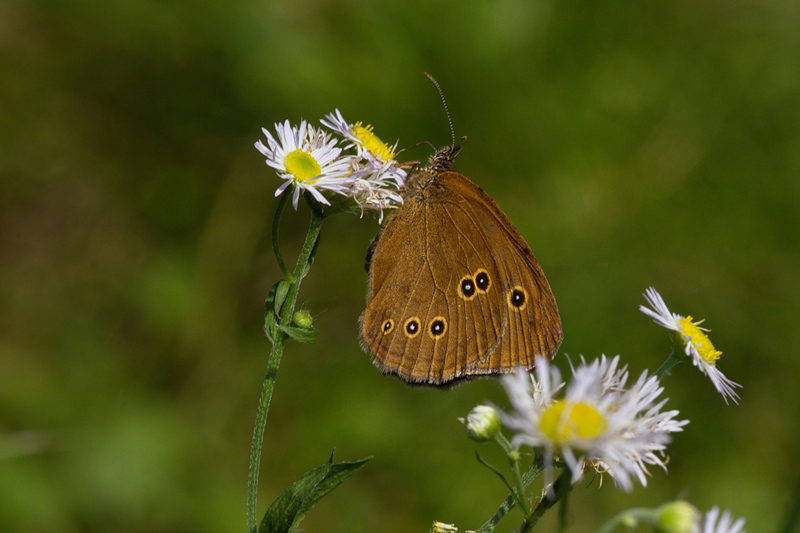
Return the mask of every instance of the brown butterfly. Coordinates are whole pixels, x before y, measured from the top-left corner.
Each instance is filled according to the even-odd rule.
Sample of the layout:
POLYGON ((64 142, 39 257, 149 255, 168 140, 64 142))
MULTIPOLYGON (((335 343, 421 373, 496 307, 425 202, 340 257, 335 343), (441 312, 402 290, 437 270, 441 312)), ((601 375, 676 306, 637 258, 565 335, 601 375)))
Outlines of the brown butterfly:
POLYGON ((449 387, 475 377, 513 372, 518 367, 533 368, 536 357, 553 358, 564 336, 556 302, 544 273, 528 245, 507 217, 486 192, 464 176, 453 171, 453 160, 461 147, 451 146, 434 153, 425 167, 411 174, 403 191, 404 202, 385 222, 370 246, 366 266, 369 276, 368 303, 360 321, 360 337, 362 345, 382 372, 395 374, 408 383, 449 387))

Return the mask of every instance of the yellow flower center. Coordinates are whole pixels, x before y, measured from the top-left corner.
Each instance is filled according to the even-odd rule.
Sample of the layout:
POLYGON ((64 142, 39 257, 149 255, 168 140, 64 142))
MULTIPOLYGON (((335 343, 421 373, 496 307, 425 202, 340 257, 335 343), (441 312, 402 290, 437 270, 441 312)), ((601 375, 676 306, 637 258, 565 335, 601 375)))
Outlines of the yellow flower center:
POLYGON ((604 417, 593 407, 582 402, 572 403, 561 401, 556 401, 545 410, 539 422, 539 426, 543 433, 555 443, 561 443, 570 441, 574 439, 589 439, 597 437, 606 431, 607 423, 604 417))
POLYGON ((697 325, 692 322, 692 317, 688 316, 681 319, 680 323, 683 335, 690 340, 697 350, 700 355, 709 365, 714 366, 717 360, 720 356, 722 352, 715 349, 712 343, 708 337, 697 325))
POLYGON ((284 162, 287 172, 293 175, 297 181, 303 182, 312 180, 321 174, 321 168, 315 159, 308 153, 300 149, 296 149, 285 156, 284 162))
POLYGON ((364 147, 381 160, 386 161, 392 160, 395 155, 390 148, 373 133, 373 129, 371 125, 363 126, 361 122, 357 122, 352 128, 353 135, 362 143, 364 147))

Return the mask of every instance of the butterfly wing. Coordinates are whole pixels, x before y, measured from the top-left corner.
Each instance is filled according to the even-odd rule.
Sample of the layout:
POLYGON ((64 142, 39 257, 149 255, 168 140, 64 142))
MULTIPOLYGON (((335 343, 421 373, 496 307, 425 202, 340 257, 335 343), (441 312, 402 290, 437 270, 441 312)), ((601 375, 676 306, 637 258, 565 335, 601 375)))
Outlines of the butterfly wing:
POLYGON ((560 318, 550 287, 530 249, 505 215, 485 192, 461 174, 444 172, 437 175, 417 193, 409 196, 402 207, 389 219, 376 240, 370 271, 369 303, 361 321, 361 342, 382 371, 397 374, 408 382, 437 385, 474 376, 514 371, 517 366, 532 367, 536 356, 552 357, 562 338, 560 318))

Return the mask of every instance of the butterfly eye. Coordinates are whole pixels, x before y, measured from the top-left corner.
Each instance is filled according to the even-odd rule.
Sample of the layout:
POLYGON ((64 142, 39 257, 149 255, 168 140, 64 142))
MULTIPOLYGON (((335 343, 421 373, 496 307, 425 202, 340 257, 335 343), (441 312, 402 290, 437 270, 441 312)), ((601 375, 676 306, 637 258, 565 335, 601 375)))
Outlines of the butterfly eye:
POLYGON ((508 298, 508 304, 517 310, 521 310, 525 308, 526 302, 526 294, 523 288, 519 286, 515 286, 509 293, 508 298))
POLYGON ((466 276, 461 279, 460 284, 460 292, 461 296, 468 300, 472 299, 475 294, 476 289, 474 280, 470 276, 466 276))
POLYGON ((383 325, 382 330, 383 335, 386 335, 392 332, 394 329, 395 324, 393 319, 390 318, 385 321, 383 325))
POLYGON ((420 328, 420 324, 418 318, 412 317, 407 320, 404 325, 405 332, 407 337, 411 338, 415 337, 419 332, 420 328))
POLYGON ((491 282, 488 274, 485 270, 481 269, 476 272, 475 276, 475 280, 478 290, 485 292, 490 288, 491 282))
POLYGON ((442 336, 446 332, 447 328, 447 323, 444 317, 438 316, 430 322, 429 332, 432 338, 436 339, 442 336))

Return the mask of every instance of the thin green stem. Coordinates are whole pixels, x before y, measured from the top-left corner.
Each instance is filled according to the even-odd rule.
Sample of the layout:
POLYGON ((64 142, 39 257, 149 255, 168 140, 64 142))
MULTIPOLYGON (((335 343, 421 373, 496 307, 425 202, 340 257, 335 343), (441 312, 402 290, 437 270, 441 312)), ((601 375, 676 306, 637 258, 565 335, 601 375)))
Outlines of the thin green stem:
MULTIPOLYGON (((532 513, 530 518, 522 525, 520 533, 530 533, 543 515, 548 510, 560 500, 568 495, 572 489, 571 476, 571 472, 568 468, 564 468, 561 474, 554 484, 552 498, 549 492, 543 496, 536 508, 532 513)), ((566 509, 562 512, 566 513, 566 509)))
POLYGON ((663 378, 671 369, 683 360, 682 355, 681 357, 680 352, 673 347, 672 351, 668 357, 660 367, 656 370, 655 374, 659 380, 663 378))
POLYGON ((621 512, 610 519, 598 529, 597 533, 611 533, 621 525, 627 525, 629 528, 641 521, 651 523, 653 519, 653 510, 642 508, 633 508, 621 512))
POLYGON ((523 483, 519 465, 519 460, 511 458, 511 465, 515 483, 514 487, 517 494, 518 505, 523 515, 526 518, 530 517, 530 508, 527 500, 525 496, 523 483))
MULTIPOLYGON (((257 412, 256 422, 253 435, 248 482, 247 513, 248 533, 257 533, 257 491, 260 460, 267 417, 276 377, 287 335, 279 331, 276 335, 272 346, 257 412)), ((312 209, 312 214, 310 226, 293 275, 285 274, 291 283, 280 317, 280 325, 285 326, 290 326, 296 303, 300 283, 308 271, 319 236, 324 215, 312 209)), ((273 238, 277 237, 276 222, 273 227, 273 238)), ((276 215, 276 220, 280 217, 282 209, 280 205, 276 215)), ((274 247, 278 258, 277 243, 273 242, 274 247)))
POLYGON ((511 488, 512 494, 515 495, 517 505, 519 506, 520 510, 527 519, 530 515, 530 508, 525 497, 521 474, 519 466, 520 453, 510 445, 511 444, 502 432, 497 432, 494 439, 504 450, 511 464, 511 469, 514 476, 514 484, 511 488))
POLYGON ((509 441, 502 432, 498 431, 494 436, 494 439, 497 444, 501 446, 501 447, 507 455, 511 453, 513 449, 509 441))
POLYGON ((559 527, 558 532, 563 533, 566 529, 566 521, 569 499, 570 493, 571 495, 571 490, 564 490, 563 495, 559 507, 559 527))
POLYGON ((286 338, 285 333, 279 332, 272 347, 265 378, 263 382, 261 395, 259 401, 251 448, 250 465, 248 479, 247 513, 248 521, 248 532, 253 533, 257 532, 257 497, 258 477, 260 462, 260 457, 263 443, 264 431, 276 375, 286 338))

